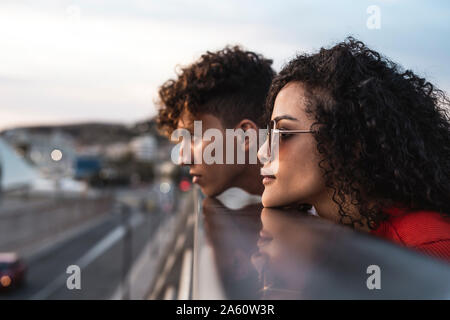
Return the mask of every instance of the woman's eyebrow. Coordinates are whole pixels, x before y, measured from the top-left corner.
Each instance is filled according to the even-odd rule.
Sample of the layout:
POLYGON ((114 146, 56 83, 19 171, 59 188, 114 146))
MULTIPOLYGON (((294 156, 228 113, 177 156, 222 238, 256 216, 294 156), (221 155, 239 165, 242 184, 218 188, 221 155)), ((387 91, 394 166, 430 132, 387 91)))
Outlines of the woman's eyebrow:
POLYGON ((281 120, 291 120, 298 121, 298 119, 296 119, 296 118, 289 115, 280 115, 282 116, 278 116, 273 119, 276 123, 277 122, 281 120))

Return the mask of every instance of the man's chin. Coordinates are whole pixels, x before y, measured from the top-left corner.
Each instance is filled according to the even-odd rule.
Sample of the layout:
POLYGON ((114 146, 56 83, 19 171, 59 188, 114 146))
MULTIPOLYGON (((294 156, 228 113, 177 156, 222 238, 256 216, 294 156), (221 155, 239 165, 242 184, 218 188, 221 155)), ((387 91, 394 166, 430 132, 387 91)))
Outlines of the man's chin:
POLYGON ((210 187, 208 188, 209 187, 199 186, 203 194, 208 197, 215 197, 219 195, 222 191, 218 191, 210 187))

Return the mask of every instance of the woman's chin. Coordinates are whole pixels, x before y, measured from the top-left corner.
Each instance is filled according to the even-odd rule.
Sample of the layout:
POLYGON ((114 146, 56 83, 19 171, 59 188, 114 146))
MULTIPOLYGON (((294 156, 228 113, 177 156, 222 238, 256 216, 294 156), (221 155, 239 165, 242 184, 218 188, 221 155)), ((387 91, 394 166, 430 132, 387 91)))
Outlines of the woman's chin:
POLYGON ((262 194, 262 199, 261 199, 263 207, 275 207, 282 206, 283 204, 280 198, 273 194, 269 193, 266 191, 262 194))

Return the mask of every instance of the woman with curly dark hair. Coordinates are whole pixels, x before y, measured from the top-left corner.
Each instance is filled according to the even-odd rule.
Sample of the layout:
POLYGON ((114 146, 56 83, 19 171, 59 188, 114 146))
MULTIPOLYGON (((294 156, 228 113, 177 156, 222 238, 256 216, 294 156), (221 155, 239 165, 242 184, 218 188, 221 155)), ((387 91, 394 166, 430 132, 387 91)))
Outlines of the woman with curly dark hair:
POLYGON ((305 203, 314 206, 319 216, 365 231, 435 256, 450 260, 450 144, 449 101, 444 92, 438 89, 424 79, 392 62, 353 38, 349 38, 327 50, 323 48, 316 54, 301 54, 287 64, 273 80, 267 100, 267 108, 271 118, 269 127, 270 137, 259 151, 259 157, 265 164, 262 171, 265 189, 262 197, 263 205, 267 207, 285 206, 305 203), (277 157, 269 157, 276 150, 277 157))

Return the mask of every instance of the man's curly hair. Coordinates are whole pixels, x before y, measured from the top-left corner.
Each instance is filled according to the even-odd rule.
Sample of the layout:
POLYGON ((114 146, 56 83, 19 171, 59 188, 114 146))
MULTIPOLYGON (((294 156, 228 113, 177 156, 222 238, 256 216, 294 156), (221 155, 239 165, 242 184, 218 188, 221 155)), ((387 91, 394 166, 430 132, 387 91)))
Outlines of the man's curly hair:
POLYGON ((394 206, 409 210, 430 210, 439 212, 446 218, 450 212, 450 146, 449 101, 445 93, 409 70, 403 70, 400 66, 367 47, 361 42, 351 37, 329 49, 322 48, 317 54, 301 54, 287 64, 274 79, 266 101, 267 115, 271 114, 277 94, 288 82, 299 81, 306 87, 307 102, 306 112, 316 120, 312 126, 318 150, 322 157, 319 166, 323 171, 327 187, 334 191, 333 201, 338 204, 341 223, 353 226, 367 222, 370 228, 375 229, 387 216, 384 209, 394 206), (350 216, 346 196, 359 208, 361 219, 356 219, 350 216))
POLYGON ((165 82, 159 89, 159 114, 157 120, 159 130, 166 135, 170 135, 177 127, 178 120, 184 110, 194 116, 207 113, 217 116, 226 127, 232 127, 245 118, 252 120, 259 126, 263 125, 264 104, 271 81, 275 73, 271 67, 272 60, 266 59, 262 56, 253 52, 244 50, 238 46, 228 47, 216 52, 207 52, 201 56, 199 60, 192 64, 181 69, 176 80, 171 79, 165 82))

